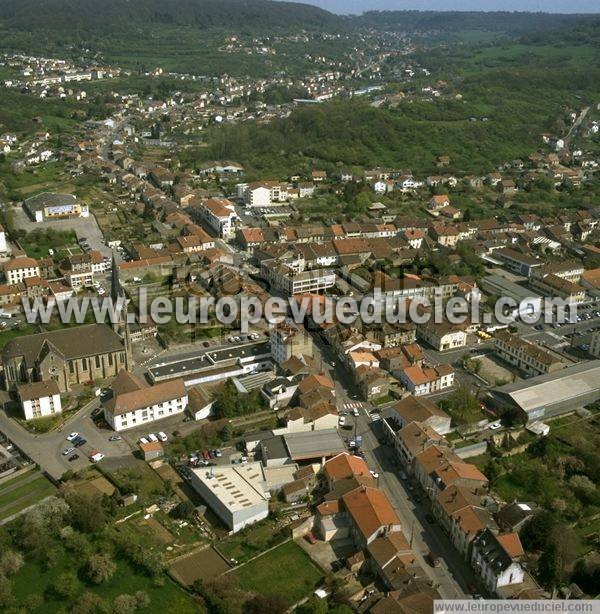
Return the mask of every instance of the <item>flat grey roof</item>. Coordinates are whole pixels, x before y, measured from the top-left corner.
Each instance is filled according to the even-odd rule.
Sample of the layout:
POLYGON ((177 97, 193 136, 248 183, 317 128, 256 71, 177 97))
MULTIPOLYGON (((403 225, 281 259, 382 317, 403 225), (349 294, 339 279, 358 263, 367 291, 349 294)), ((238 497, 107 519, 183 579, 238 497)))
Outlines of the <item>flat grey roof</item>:
POLYGON ((149 368, 149 372, 156 378, 183 376, 187 374, 209 369, 224 363, 232 362, 233 363, 239 359, 247 359, 253 357, 270 354, 271 350, 269 342, 261 342, 259 343, 249 344, 227 347, 212 351, 208 349, 200 351, 194 356, 190 356, 180 360, 174 360, 156 365, 149 368))
POLYGON ((288 458, 289 456, 286 446, 284 442, 283 436, 271 436, 270 438, 262 439, 260 443, 262 449, 267 459, 275 459, 288 458))
POLYGON ((337 454, 346 450, 344 443, 337 430, 338 429, 326 429, 322 430, 293 433, 287 434, 283 436, 291 457, 294 460, 310 459, 322 456, 331 456, 337 454))
POLYGON ((500 292, 505 294, 507 296, 517 298, 521 300, 528 298, 541 298, 541 295, 527 288, 509 280, 499 275, 491 275, 483 277, 482 284, 483 289, 489 292, 489 288, 496 293, 500 292))
POLYGON ((493 389, 492 393, 508 396, 527 413, 539 408, 581 398, 588 397, 592 393, 597 392, 600 396, 600 360, 594 360, 580 363, 560 370, 553 373, 541 375, 521 382, 513 383, 493 389))
POLYGON ((74 204, 77 200, 74 195, 57 193, 44 192, 29 198, 24 201, 25 206, 31 211, 40 211, 47 207, 65 206, 65 205, 69 206, 74 204))

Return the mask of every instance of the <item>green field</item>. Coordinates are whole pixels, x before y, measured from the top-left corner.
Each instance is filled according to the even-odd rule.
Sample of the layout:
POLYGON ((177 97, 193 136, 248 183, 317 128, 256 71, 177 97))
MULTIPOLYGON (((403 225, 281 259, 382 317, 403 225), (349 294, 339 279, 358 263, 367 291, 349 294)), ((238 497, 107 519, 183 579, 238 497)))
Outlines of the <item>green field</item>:
POLYGON ((218 547, 221 552, 229 559, 234 559, 241 563, 251 558, 261 552, 284 540, 285 536, 278 530, 275 522, 269 519, 258 524, 251 526, 219 542, 218 547))
POLYGON ((122 561, 117 563, 117 570, 111 579, 99 586, 91 586, 77 577, 76 585, 77 589, 75 597, 71 599, 58 598, 52 589, 60 575, 73 569, 73 563, 65 553, 64 558, 48 570, 38 564, 28 562, 12 579, 13 593, 18 604, 22 604, 31 593, 44 595, 44 605, 28 611, 32 613, 62 612, 76 605, 78 599, 85 591, 91 591, 108 601, 122 594, 132 594, 138 591, 145 591, 151 600, 147 611, 183 614, 191 614, 199 611, 199 606, 192 598, 178 588, 176 584, 167 578, 163 586, 155 586, 149 577, 140 573, 130 565, 122 561))
POLYGON ((312 562, 310 558, 296 543, 290 541, 259 557, 237 570, 241 588, 266 595, 276 595, 285 597, 291 604, 295 603, 312 592, 317 586, 321 580, 322 574, 312 562))
POLYGON ((52 483, 41 474, 31 481, 31 472, 28 472, 1 484, 0 485, 0 520, 8 517, 31 505, 35 504, 56 491, 52 483))

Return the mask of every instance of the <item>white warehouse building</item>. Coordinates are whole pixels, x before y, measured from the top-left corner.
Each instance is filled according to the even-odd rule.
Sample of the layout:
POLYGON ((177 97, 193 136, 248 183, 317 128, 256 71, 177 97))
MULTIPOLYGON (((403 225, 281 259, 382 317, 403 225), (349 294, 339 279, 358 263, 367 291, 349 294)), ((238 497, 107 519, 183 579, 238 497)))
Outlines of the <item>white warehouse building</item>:
POLYGON ((254 462, 244 465, 199 468, 192 470, 191 484, 210 508, 233 533, 241 530, 245 527, 264 519, 268 516, 270 495, 266 479, 260 462, 254 462))

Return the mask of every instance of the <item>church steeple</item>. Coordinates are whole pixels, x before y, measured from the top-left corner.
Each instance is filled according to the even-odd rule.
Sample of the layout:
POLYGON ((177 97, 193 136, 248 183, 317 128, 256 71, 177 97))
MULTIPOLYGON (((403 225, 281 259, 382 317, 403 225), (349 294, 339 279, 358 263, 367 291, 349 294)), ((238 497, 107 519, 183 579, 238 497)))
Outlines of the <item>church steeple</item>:
POLYGON ((123 341, 126 355, 126 369, 131 363, 131 359, 129 331, 129 326, 127 314, 127 305, 128 301, 124 290, 121 284, 118 264, 113 249, 112 256, 111 285, 110 296, 115 312, 118 316, 112 324, 113 330, 120 335, 123 341))

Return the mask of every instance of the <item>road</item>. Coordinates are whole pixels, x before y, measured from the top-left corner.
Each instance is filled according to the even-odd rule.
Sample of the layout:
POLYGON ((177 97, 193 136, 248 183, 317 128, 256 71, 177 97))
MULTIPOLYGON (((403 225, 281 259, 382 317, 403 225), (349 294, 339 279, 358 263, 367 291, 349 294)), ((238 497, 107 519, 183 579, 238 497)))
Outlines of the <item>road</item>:
MULTIPOLYGON (((419 563, 444 598, 466 598, 468 585, 475 585, 475 578, 468 565, 464 562, 447 537, 437 525, 429 525, 425 519, 425 515, 429 510, 425 501, 417 504, 409 497, 407 488, 399 477, 395 455, 391 447, 379 443, 376 430, 382 427, 379 421, 374 422, 364 408, 357 417, 348 417, 355 421, 355 430, 349 433, 361 435, 363 439, 362 446, 368 466, 379 474, 378 485, 387 495, 399 517, 406 537, 412 542, 412 547, 419 563), (432 568, 424 558, 430 551, 434 551, 442 561, 440 567, 432 568)), ((340 410, 346 403, 353 403, 358 398, 348 371, 337 364, 333 350, 316 335, 312 337, 316 358, 321 361, 322 369, 334 380, 336 391, 336 404, 340 410), (336 363, 336 367, 331 367, 332 361, 336 363)), ((466 349, 462 348, 457 354, 464 354, 466 349)), ((363 404, 368 408, 370 404, 363 404)))

